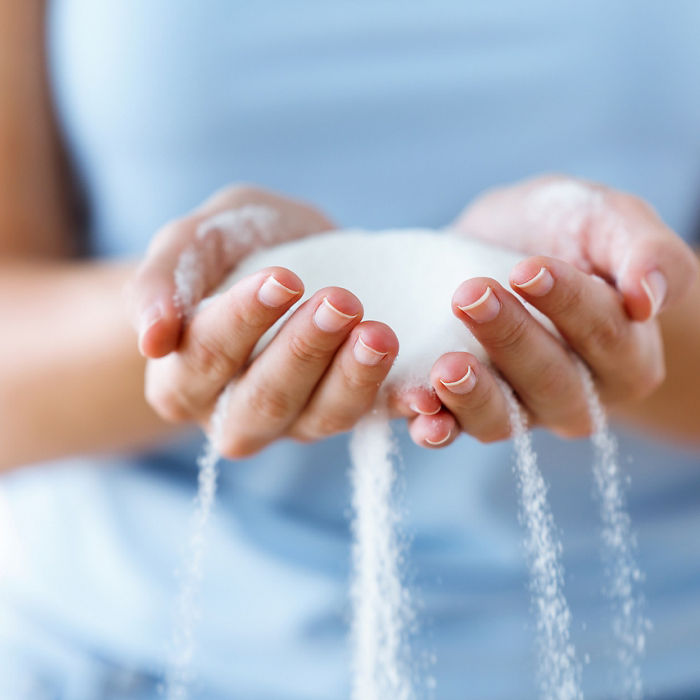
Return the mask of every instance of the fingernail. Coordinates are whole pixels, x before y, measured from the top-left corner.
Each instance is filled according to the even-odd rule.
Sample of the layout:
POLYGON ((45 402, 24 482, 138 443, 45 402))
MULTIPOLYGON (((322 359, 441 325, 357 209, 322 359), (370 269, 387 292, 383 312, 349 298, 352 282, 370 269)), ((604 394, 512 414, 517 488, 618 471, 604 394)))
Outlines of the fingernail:
POLYGON ((554 279, 552 275, 546 267, 541 267, 537 274, 533 277, 521 283, 513 283, 515 287, 526 291, 529 295, 537 297, 546 295, 550 291, 554 285, 554 279))
POLYGON ((649 299, 651 306, 651 313, 652 317, 657 315, 663 305, 667 291, 667 283, 663 274, 657 270, 650 272, 641 280, 641 284, 645 292, 649 299))
POLYGON ((156 302, 141 312, 139 319, 139 325, 138 338, 139 348, 141 348, 145 336, 149 329, 162 319, 164 314, 162 302, 156 302))
POLYGON ((487 322, 495 319, 499 312, 501 307, 500 301, 493 292, 492 288, 488 286, 480 298, 471 304, 457 307, 473 320, 480 323, 487 322))
POLYGON ((258 300, 264 305, 269 307, 276 308, 284 305, 290 301, 291 299, 299 294, 299 290, 293 290, 280 283, 273 275, 269 275, 261 286, 257 295, 258 300))
POLYGON ((436 447, 444 444, 450 439, 452 430, 450 430, 445 437, 435 441, 425 438, 425 441, 428 445, 436 447))
POLYGON ((421 415, 430 416, 436 415, 442 408, 441 403, 435 410, 431 411, 427 411, 422 409, 415 403, 411 403, 409 406, 410 410, 421 415))
POLYGON ((459 379, 454 381, 447 381, 441 378, 440 381, 443 386, 453 393, 458 394, 467 394, 473 389, 476 383, 476 376, 470 365, 465 375, 459 379))
POLYGON ((332 305, 326 296, 317 309, 313 318, 316 325, 322 330, 326 332, 333 333, 338 331, 347 326, 350 321, 357 317, 358 314, 351 315, 343 313, 332 305))
POLYGON ((354 355, 357 361, 361 364, 369 366, 374 366, 380 363, 383 358, 386 357, 387 353, 378 351, 368 345, 363 341, 362 337, 358 337, 354 345, 353 350, 354 355))

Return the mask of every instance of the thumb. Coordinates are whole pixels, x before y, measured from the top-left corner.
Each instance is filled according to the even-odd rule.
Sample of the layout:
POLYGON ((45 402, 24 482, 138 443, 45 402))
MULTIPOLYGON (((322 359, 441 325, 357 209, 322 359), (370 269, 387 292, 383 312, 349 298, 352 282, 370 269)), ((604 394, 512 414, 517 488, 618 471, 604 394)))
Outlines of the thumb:
POLYGON ((177 298, 176 272, 184 256, 186 263, 187 249, 191 245, 193 222, 185 219, 167 224, 157 233, 149 247, 147 255, 128 284, 125 290, 131 323, 137 329, 139 350, 143 356, 154 359, 165 356, 176 348, 181 334, 183 321, 182 304, 177 298))
POLYGON ((638 198, 622 192, 607 191, 604 196, 605 204, 591 219, 588 239, 589 255, 596 270, 614 279, 617 287, 623 296, 627 312, 633 320, 644 321, 657 315, 662 309, 678 304, 689 290, 698 274, 698 260, 693 252, 680 237, 667 227, 650 206, 638 198))

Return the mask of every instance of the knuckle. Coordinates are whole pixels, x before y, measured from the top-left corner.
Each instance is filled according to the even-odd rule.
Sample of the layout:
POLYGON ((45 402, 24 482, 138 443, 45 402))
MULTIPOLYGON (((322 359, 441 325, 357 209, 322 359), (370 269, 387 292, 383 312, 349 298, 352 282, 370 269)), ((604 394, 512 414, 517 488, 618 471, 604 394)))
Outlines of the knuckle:
POLYGON ((353 394, 364 395, 368 393, 374 394, 379 389, 381 382, 377 381, 376 377, 367 376, 367 372, 360 368, 350 367, 343 367, 341 370, 343 384, 347 391, 353 394))
POLYGON ((463 431, 469 434, 483 444, 489 444, 511 438, 511 431, 510 424, 505 413, 499 411, 497 404, 497 395, 492 387, 490 387, 473 396, 468 395, 469 399, 469 407, 454 413, 463 431))
POLYGON ((534 380, 530 386, 529 391, 540 399, 550 402, 567 402, 571 396, 574 386, 567 368, 562 362, 552 361, 542 365, 539 372, 535 375, 534 380))
POLYGON ((468 414, 475 416, 482 416, 493 412, 492 404, 495 397, 494 388, 489 386, 485 387, 478 387, 479 382, 477 382, 478 393, 475 391, 473 396, 467 393, 466 398, 468 402, 468 414))
POLYGON ((271 325, 270 320, 270 312, 274 311, 259 304, 253 303, 236 303, 231 310, 230 317, 230 325, 235 333, 241 333, 247 336, 258 335, 264 331, 271 325))
POLYGON ((566 285, 563 284, 555 286, 557 292, 553 299, 553 304, 552 313, 557 316, 569 316, 578 314, 585 302, 583 298, 583 289, 578 285, 574 285, 570 284, 566 285))
POLYGON ((329 354, 327 350, 316 345, 308 339, 301 335, 292 335, 289 341, 288 349, 293 358, 299 363, 303 365, 316 365, 318 362, 327 358, 329 354))
POLYGON ((316 417, 315 424, 315 428, 314 433, 322 437, 326 437, 346 432, 352 428, 355 422, 354 417, 344 414, 340 414, 336 412, 323 412, 316 417))
POLYGON ((522 346, 528 331, 528 323, 530 320, 526 315, 520 315, 515 319, 493 339, 489 341, 489 346, 503 351, 510 352, 516 351, 522 346))
POLYGON ((214 343, 206 341, 197 333, 192 333, 190 337, 190 342, 186 352, 183 354, 186 361, 192 370, 197 374, 205 377, 216 378, 226 377, 231 373, 232 367, 231 361, 223 351, 214 343))
POLYGON ((611 315, 607 314, 603 314, 591 320, 583 339, 585 348, 592 353, 597 355, 604 354, 617 354, 624 350, 624 341, 626 337, 625 330, 618 320, 611 315))
POLYGON ((290 398, 282 392, 261 386, 256 386, 250 392, 248 398, 248 409, 257 416, 268 422, 275 423, 281 423, 286 421, 294 412, 294 407, 290 398))

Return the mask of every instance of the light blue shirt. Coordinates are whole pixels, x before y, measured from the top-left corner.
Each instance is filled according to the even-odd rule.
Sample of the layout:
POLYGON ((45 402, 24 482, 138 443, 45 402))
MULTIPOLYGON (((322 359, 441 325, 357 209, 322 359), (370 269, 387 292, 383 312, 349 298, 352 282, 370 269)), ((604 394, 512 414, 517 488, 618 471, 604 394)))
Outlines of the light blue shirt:
MULTIPOLYGON (((87 207, 89 248, 95 256, 141 255, 154 231, 228 182, 252 182, 316 203, 343 225, 371 228, 445 225, 482 189, 549 170, 578 175, 634 192, 652 203, 675 230, 688 237, 700 219, 700 4, 696 2, 504 2, 322 1, 250 3, 224 1, 54 0, 49 6, 47 39, 57 114, 87 207)), ((32 686, 31 698, 154 697, 171 633, 176 585, 173 571, 179 563, 195 488, 197 443, 189 441, 130 458, 85 458, 27 468, 2 479, 15 546, 2 584, 0 646, 7 664, 0 683, 32 686)), ((222 465, 220 496, 210 533, 196 663, 201 697, 255 700, 309 700, 347 697, 350 659, 347 641, 349 545, 346 437, 308 446, 279 442, 252 460, 222 465)), ((412 445, 399 425, 404 465, 408 577, 420 603, 415 647, 418 676, 436 678, 435 698, 493 700, 536 697, 533 620, 530 614, 509 444, 482 446, 465 436, 447 450, 428 452, 412 445)), ((697 456, 624 435, 621 449, 631 481, 629 504, 638 539, 648 615, 654 623, 643 673, 650 696, 669 699, 700 696, 700 472, 697 456)), ((538 433, 536 442, 562 538, 574 641, 582 658, 587 699, 615 696, 613 641, 599 550, 597 503, 592 500, 591 447, 538 433)))

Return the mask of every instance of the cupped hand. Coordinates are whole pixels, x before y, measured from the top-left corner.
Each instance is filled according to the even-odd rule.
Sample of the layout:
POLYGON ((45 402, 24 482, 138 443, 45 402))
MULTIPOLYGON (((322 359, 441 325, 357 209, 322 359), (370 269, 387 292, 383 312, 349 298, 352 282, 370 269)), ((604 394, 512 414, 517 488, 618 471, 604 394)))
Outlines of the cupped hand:
MULTIPOLYGON (((218 398, 226 387, 224 420, 217 430, 220 452, 230 458, 248 457, 282 436, 304 441, 318 440, 350 429, 375 403, 378 391, 398 352, 398 341, 392 330, 380 321, 363 321, 362 302, 349 291, 334 286, 317 291, 291 314, 272 341, 253 360, 250 356, 262 335, 303 297, 303 282, 293 271, 280 267, 268 267, 242 279, 203 308, 197 306, 254 247, 279 243, 334 228, 324 215, 308 205, 253 187, 229 187, 216 194, 190 215, 165 225, 156 235, 130 286, 132 316, 139 330, 139 347, 147 361, 145 390, 147 400, 160 416, 171 422, 195 421, 209 431, 218 398)), ((391 398, 392 413, 412 418, 441 410, 438 398, 422 388, 391 398)))
POLYGON ((662 383, 665 373, 663 346, 657 314, 679 302, 690 288, 697 274, 697 261, 689 247, 665 225, 646 203, 628 194, 578 180, 552 176, 489 192, 470 205, 452 227, 459 233, 502 245, 533 255, 516 265, 510 276, 510 291, 489 277, 466 280, 455 292, 452 310, 487 350, 493 366, 488 368, 467 352, 443 355, 432 368, 431 383, 456 426, 444 443, 449 444, 462 430, 487 443, 509 437, 510 431, 506 402, 493 374, 495 369, 511 384, 534 424, 542 425, 567 438, 589 435, 591 426, 581 374, 573 353, 587 364, 603 401, 608 405, 645 399, 662 383), (549 332, 532 317, 520 300, 528 302, 551 320, 560 337, 549 332))

